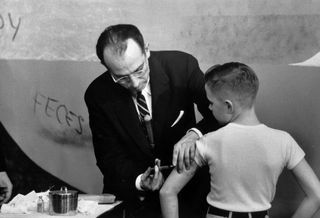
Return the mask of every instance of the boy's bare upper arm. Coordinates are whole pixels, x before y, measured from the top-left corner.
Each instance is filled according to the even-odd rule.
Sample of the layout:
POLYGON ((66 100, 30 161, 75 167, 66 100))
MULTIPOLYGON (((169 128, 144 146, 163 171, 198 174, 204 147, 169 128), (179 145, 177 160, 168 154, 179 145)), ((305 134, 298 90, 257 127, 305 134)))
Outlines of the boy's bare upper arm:
POLYGON ((320 183, 318 178, 311 167, 310 166, 304 158, 292 169, 292 171, 301 187, 305 193, 309 196, 314 196, 318 198, 320 198, 320 183))
POLYGON ((162 192, 170 193, 174 194, 178 194, 180 191, 188 182, 194 175, 197 170, 198 166, 194 163, 193 163, 189 170, 184 170, 180 173, 177 172, 176 168, 174 168, 168 177, 165 181, 164 185, 162 187, 162 192))

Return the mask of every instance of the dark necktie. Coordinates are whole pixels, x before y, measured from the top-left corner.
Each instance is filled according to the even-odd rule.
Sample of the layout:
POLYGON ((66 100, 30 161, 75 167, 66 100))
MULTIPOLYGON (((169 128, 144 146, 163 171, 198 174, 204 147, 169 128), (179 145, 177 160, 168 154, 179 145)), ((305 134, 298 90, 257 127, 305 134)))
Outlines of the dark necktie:
POLYGON ((147 106, 146 100, 144 96, 140 91, 137 95, 137 104, 139 112, 141 122, 142 121, 144 121, 144 117, 147 115, 151 116, 150 115, 150 113, 147 106))
POLYGON ((137 95, 137 104, 139 112, 139 115, 143 130, 144 130, 145 135, 147 138, 149 142, 151 147, 154 148, 154 143, 153 134, 150 117, 150 113, 147 106, 145 97, 144 96, 140 91, 137 95), (147 120, 146 118, 145 120, 145 116, 148 116, 147 120))

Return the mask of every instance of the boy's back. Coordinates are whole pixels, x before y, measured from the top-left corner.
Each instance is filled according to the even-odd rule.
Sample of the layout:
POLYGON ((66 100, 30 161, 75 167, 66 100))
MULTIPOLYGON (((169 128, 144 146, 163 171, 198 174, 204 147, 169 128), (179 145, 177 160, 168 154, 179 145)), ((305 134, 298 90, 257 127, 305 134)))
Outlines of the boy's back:
POLYGON ((297 165, 304 157, 304 153, 291 136, 287 133, 283 131, 270 128, 263 124, 254 125, 252 126, 230 123, 215 132, 209 133, 202 138, 197 144, 197 152, 195 160, 199 166, 205 165, 209 165, 211 177, 211 190, 207 198, 208 203, 216 207, 234 211, 260 211, 270 209, 270 205, 275 193, 277 180, 284 167, 291 169, 297 165))
POLYGON ((207 97, 210 103, 209 107, 216 119, 225 126, 215 132, 209 133, 197 142, 195 160, 196 160, 191 169, 180 174, 174 169, 169 176, 160 191, 160 196, 162 211, 165 218, 178 217, 178 209, 177 196, 179 192, 192 177, 198 166, 209 165, 211 180, 211 190, 207 197, 207 201, 209 205, 207 212, 207 218, 220 217, 236 218, 241 217, 266 218, 274 196, 278 178, 284 167, 291 169, 306 195, 294 214, 291 218, 310 218, 320 207, 320 181, 304 158, 304 153, 292 137, 286 132, 270 128, 260 122, 255 112, 254 104, 259 85, 258 77, 249 66, 235 61, 221 65, 216 65, 210 68, 205 75, 205 88, 207 97))

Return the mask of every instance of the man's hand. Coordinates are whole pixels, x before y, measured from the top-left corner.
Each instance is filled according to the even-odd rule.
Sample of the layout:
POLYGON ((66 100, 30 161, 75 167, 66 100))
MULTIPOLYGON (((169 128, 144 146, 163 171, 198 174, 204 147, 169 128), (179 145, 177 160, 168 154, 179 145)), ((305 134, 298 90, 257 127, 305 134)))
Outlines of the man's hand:
POLYGON ((0 205, 8 201, 11 195, 13 186, 6 172, 0 172, 0 205))
POLYGON ((176 168, 178 173, 179 173, 184 169, 190 169, 190 167, 194 159, 196 147, 195 141, 199 139, 198 133, 197 135, 194 131, 189 131, 179 142, 175 144, 173 152, 173 156, 172 163, 176 168))
POLYGON ((150 191, 160 190, 164 182, 164 179, 162 174, 160 170, 159 171, 160 164, 160 160, 156 159, 155 164, 154 170, 150 167, 142 174, 141 179, 140 185, 143 190, 150 191))

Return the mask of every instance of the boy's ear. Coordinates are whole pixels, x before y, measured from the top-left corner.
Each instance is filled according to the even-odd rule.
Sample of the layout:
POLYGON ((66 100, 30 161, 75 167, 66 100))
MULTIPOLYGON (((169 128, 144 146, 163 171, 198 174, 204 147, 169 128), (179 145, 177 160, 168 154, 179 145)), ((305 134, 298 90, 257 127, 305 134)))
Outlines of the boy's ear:
POLYGON ((225 100, 225 103, 227 108, 227 112, 230 114, 234 112, 234 106, 233 102, 229 100, 225 100))

